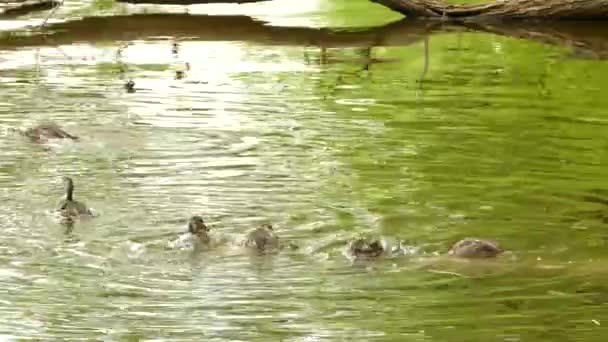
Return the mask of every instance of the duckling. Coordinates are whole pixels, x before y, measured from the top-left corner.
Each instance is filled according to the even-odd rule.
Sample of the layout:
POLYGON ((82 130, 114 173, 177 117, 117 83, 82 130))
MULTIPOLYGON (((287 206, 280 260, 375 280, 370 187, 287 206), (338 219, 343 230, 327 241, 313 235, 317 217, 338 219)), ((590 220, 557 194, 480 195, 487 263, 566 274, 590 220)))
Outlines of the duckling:
POLYGON ((466 238, 455 243, 449 251, 448 254, 451 255, 464 258, 492 258, 497 256, 503 252, 497 243, 485 240, 473 238, 466 238))
POLYGON ((362 258, 367 259, 379 257, 381 255, 385 252, 384 247, 381 241, 377 239, 363 238, 358 238, 350 242, 349 246, 348 251, 350 255, 357 259, 362 258))
POLYGON ((273 229, 272 225, 268 224, 263 224, 258 227, 250 231, 247 235, 244 244, 246 247, 258 249, 256 250, 260 251, 265 251, 279 248, 279 240, 273 229))
POLYGON ((135 88, 135 82, 132 80, 128 80, 123 86, 127 93, 133 93, 136 91, 135 88))
POLYGON ((52 123, 43 123, 27 129, 20 133, 29 138, 32 142, 41 143, 46 142, 51 139, 65 139, 78 140, 78 137, 70 134, 64 130, 56 124, 52 123))
POLYGON ((83 215, 92 215, 90 210, 84 203, 74 200, 73 197, 74 186, 73 181, 70 177, 64 176, 63 181, 65 188, 66 194, 66 198, 59 203, 59 210, 63 216, 67 217, 71 217, 83 215))
POLYGON ((209 244, 211 240, 208 234, 210 230, 205 224, 201 216, 196 215, 191 217, 188 223, 188 231, 191 235, 197 237, 200 242, 205 244, 209 244))

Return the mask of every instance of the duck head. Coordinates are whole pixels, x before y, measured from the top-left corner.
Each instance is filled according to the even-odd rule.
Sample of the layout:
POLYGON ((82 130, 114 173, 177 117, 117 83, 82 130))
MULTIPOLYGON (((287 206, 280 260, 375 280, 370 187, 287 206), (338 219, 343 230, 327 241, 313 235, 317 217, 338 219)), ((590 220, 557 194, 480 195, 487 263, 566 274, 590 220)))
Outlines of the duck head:
POLYGON ((71 201, 73 200, 73 196, 74 186, 73 181, 70 177, 64 176, 63 175, 62 180, 65 189, 66 195, 66 200, 71 201))
POLYGON ((204 240, 208 240, 208 233, 210 230, 205 224, 201 216, 195 215, 190 218, 188 224, 188 231, 192 234, 204 240))

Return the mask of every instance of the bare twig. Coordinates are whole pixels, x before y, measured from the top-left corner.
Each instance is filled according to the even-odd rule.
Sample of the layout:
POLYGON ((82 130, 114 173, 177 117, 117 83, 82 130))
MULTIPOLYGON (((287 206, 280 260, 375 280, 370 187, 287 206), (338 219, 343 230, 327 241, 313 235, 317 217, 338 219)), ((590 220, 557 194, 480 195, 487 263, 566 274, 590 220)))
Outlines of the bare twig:
POLYGON ((49 19, 50 19, 57 9, 63 5, 65 0, 60 0, 59 4, 57 6, 53 7, 51 11, 50 11, 42 22, 38 27, 38 29, 42 29, 49 19))

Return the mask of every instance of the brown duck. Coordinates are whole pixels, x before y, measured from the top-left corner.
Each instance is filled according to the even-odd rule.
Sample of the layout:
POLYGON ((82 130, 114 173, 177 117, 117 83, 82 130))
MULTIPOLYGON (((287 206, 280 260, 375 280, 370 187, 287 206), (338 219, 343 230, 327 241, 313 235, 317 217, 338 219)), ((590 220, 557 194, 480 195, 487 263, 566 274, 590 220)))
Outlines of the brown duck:
POLYGON ((448 254, 451 255, 464 258, 492 258, 497 256, 504 251, 499 247, 498 243, 486 240, 474 238, 465 238, 455 243, 449 251, 448 254))
POLYGON ((356 258, 361 258, 366 259, 378 257, 382 255, 385 251, 383 245, 380 240, 376 239, 363 238, 359 238, 350 242, 348 250, 349 254, 356 258))
POLYGON ((205 224, 201 216, 195 215, 190 218, 188 224, 188 232, 197 238, 201 243, 208 244, 212 241, 211 240, 208 234, 210 230, 205 224))
POLYGON ((29 138, 32 142, 39 143, 43 143, 48 141, 51 139, 63 139, 78 140, 78 137, 70 134, 57 125, 53 123, 43 123, 45 124, 40 124, 33 127, 29 128, 19 133, 29 138))
POLYGON ((89 208, 82 202, 73 199, 74 185, 73 181, 70 177, 64 176, 63 181, 65 187, 66 197, 59 203, 58 207, 58 211, 65 217, 75 217, 83 215, 91 216, 92 214, 89 208))
POLYGON ((275 249, 279 248, 279 239, 273 229, 272 225, 268 224, 263 224, 258 227, 248 232, 244 245, 247 247, 256 249, 259 251, 266 251, 275 249))

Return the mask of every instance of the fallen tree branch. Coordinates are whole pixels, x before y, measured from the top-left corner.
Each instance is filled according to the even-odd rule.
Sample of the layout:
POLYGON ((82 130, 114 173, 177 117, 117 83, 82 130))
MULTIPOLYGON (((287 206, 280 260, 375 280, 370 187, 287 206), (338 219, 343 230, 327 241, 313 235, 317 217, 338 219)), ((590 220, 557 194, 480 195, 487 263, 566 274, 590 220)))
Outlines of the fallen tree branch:
POLYGON ((472 5, 451 5, 439 0, 370 0, 410 17, 416 17, 439 18, 459 20, 467 19, 467 20, 480 18, 487 19, 491 18, 504 19, 527 19, 531 18, 538 19, 583 20, 608 20, 608 0, 497 0, 491 3, 472 5))

